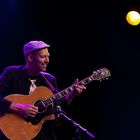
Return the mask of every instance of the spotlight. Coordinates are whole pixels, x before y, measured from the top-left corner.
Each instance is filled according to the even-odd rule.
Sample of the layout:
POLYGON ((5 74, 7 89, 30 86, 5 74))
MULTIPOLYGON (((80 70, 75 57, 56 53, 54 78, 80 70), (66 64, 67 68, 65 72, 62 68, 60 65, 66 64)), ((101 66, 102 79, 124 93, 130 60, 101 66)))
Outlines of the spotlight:
POLYGON ((127 13, 126 18, 127 22, 131 25, 135 26, 139 24, 140 22, 140 14, 136 11, 131 11, 127 13))

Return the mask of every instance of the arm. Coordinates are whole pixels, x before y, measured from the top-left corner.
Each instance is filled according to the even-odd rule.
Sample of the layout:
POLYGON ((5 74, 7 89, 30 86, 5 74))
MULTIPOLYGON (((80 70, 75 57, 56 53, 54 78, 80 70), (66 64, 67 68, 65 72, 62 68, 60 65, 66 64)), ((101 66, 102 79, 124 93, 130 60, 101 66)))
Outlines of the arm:
POLYGON ((23 116, 26 117, 28 116, 35 117, 35 116, 38 111, 38 107, 33 106, 35 105, 29 104, 23 104, 12 102, 9 108, 9 111, 11 111, 23 116))
POLYGON ((0 78, 0 114, 4 115, 6 113, 9 111, 12 112, 14 112, 21 115, 34 117, 37 112, 38 112, 38 108, 30 104, 23 104, 12 102, 6 99, 4 99, 4 97, 12 93, 12 91, 13 91, 15 90, 11 88, 13 88, 13 84, 11 83, 13 83, 15 79, 14 77, 19 75, 14 71, 16 70, 10 67, 7 67, 3 72, 0 78))
POLYGON ((83 91, 84 90, 86 89, 85 85, 81 84, 78 84, 78 79, 76 79, 76 81, 74 83, 74 87, 75 87, 74 91, 69 94, 66 96, 66 100, 68 104, 72 101, 74 97, 80 95, 83 91))
MULTIPOLYGON (((82 84, 78 84, 78 81, 80 80, 76 79, 76 81, 74 83, 75 87, 74 85, 75 88, 73 92, 69 93, 66 97, 62 99, 63 104, 68 104, 72 101, 74 97, 80 94, 81 94, 82 91, 86 89, 86 87, 82 84)), ((58 91, 56 79, 54 76, 50 75, 45 78, 48 79, 51 83, 55 90, 56 92, 57 90, 56 94, 58 91)))
POLYGON ((8 111, 10 106, 12 102, 5 99, 3 97, 8 95, 8 92, 10 92, 10 89, 9 89, 11 81, 11 77, 9 77, 9 73, 7 68, 5 68, 1 76, 0 77, 0 114, 4 114, 8 111))

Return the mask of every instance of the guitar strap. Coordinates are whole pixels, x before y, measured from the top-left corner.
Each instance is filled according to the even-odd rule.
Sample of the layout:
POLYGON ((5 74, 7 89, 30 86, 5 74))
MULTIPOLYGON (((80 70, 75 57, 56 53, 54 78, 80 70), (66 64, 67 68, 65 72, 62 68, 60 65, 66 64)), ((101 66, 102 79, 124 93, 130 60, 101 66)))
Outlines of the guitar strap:
POLYGON ((54 87, 43 74, 44 73, 40 72, 41 75, 44 79, 46 83, 52 92, 55 94, 58 92, 54 87))
MULTIPOLYGON (((41 75, 44 79, 46 83, 49 87, 51 91, 55 94, 58 92, 54 87, 43 74, 44 73, 40 72, 41 75)), ((53 111, 54 111, 55 116, 58 117, 59 116, 58 113, 59 113, 58 109, 59 107, 59 111, 61 107, 59 101, 56 99, 54 99, 54 103, 53 101, 54 105, 54 107, 55 107, 53 111)))

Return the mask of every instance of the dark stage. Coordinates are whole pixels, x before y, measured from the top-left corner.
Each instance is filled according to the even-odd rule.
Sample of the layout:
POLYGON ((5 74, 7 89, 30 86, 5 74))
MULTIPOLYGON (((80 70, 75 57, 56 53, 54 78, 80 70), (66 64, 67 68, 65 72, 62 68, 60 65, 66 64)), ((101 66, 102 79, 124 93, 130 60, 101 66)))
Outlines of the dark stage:
MULTIPOLYGON (((111 76, 108 80, 94 81, 87 85, 87 90, 82 94, 74 99, 64 110, 68 116, 96 136, 95 140, 139 140, 140 113, 139 75, 140 65, 139 67, 140 53, 140 25, 136 26, 131 26, 125 21, 126 11, 137 8, 140 12, 140 2, 133 0, 133 3, 129 0, 113 0, 112 2, 106 1, 93 1, 89 0, 85 1, 63 0, 58 1, 54 0, 42 0, 38 1, 34 0, 10 0, 12 1, 2 0, 0 3, 0 16, 1 20, 0 25, 0 40, 1 44, 0 59, 0 72, 2 72, 3 68, 10 65, 20 65, 24 64, 24 58, 22 52, 22 47, 27 41, 34 40, 42 40, 51 45, 50 49, 50 62, 47 71, 57 77, 59 91, 69 86, 78 78, 81 80, 89 76, 95 71, 104 67, 108 68, 111 72, 111 76)), ((59 128, 59 136, 61 136, 60 140, 71 140, 74 134, 75 129, 71 124, 71 123, 62 118, 59 128)), ((85 133, 81 132, 81 139, 86 140, 90 139, 85 133)))

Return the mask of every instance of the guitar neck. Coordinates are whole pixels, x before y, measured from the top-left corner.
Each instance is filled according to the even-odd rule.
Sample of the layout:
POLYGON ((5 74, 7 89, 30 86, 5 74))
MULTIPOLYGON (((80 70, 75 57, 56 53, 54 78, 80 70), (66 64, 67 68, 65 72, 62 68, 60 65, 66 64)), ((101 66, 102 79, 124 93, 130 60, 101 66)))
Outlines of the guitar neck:
MULTIPOLYGON (((102 69, 95 71, 94 71, 92 75, 82 80, 77 83, 77 84, 81 85, 80 84, 86 85, 94 80, 101 80, 105 78, 108 78, 110 75, 111 77, 111 75, 110 71, 106 68, 102 68, 102 69)), ((62 99, 68 94, 74 91, 75 87, 75 85, 73 85, 57 93, 51 98, 46 101, 45 100, 45 105, 46 103, 49 104, 53 102, 53 99, 55 99, 61 102, 61 98, 62 99)))
MULTIPOLYGON (((66 96, 68 94, 74 91, 74 87, 75 89, 74 85, 71 86, 61 91, 54 95, 54 98, 60 100, 66 96)), ((86 85, 94 80, 95 79, 91 76, 88 77, 78 82, 78 84, 81 84, 86 85)))

